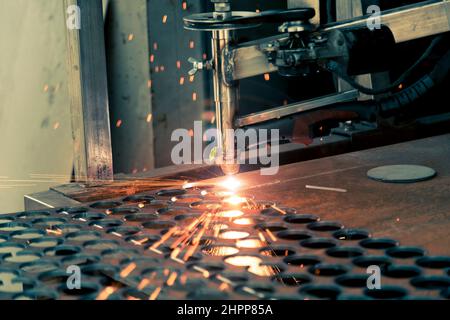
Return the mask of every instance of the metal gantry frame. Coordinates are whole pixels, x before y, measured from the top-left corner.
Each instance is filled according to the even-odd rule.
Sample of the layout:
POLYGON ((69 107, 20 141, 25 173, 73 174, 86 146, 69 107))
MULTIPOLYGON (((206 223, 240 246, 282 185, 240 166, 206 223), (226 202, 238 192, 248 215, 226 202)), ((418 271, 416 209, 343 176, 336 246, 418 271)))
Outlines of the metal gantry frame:
POLYGON ((67 29, 69 90, 74 148, 74 169, 76 181, 113 180, 111 136, 110 127, 106 61, 102 0, 64 0, 64 10, 74 5, 78 6, 81 22, 80 29, 67 29))

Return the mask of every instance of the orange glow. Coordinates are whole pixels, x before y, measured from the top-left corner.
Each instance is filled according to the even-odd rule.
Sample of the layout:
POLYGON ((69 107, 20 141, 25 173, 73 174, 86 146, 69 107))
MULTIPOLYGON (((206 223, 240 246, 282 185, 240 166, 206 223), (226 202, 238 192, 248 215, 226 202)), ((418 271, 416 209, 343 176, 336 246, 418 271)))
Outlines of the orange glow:
POLYGON ((185 78, 184 77, 180 77, 179 85, 180 83, 180 85, 184 85, 185 81, 185 78))
POLYGON ((225 239, 233 240, 246 238, 247 237, 250 235, 248 232, 240 231, 233 231, 229 230, 231 231, 226 231, 220 234, 220 238, 225 239))
POLYGON ((46 232, 50 234, 61 235, 62 235, 62 231, 60 230, 58 230, 46 229, 46 232))
POLYGON ((280 273, 280 270, 276 267, 271 266, 267 266, 253 265, 248 269, 248 271, 256 275, 263 277, 270 277, 279 273, 280 273))
POLYGON ((152 114, 151 113, 147 115, 146 122, 149 123, 151 122, 152 118, 152 114))
POLYGON ((270 74, 266 73, 265 75, 264 73, 264 77, 265 81, 269 81, 270 79, 270 74))
POLYGON ((116 290, 116 288, 109 286, 110 287, 106 287, 103 291, 102 290, 99 294, 96 299, 97 300, 107 300, 109 296, 115 292, 116 290))
POLYGON ((223 201, 225 202, 232 205, 237 205, 242 204, 247 202, 246 198, 237 196, 234 196, 227 198, 223 201))
POLYGON ((267 234, 268 234, 272 241, 275 241, 273 242, 277 241, 277 239, 269 229, 266 229, 267 234))
POLYGON ((132 273, 137 266, 135 263, 131 263, 121 271, 120 274, 121 277, 124 278, 128 277, 128 275, 132 273))
POLYGON ((203 252, 204 253, 211 256, 228 256, 236 254, 239 252, 239 249, 233 247, 223 246, 212 246, 214 247, 204 249, 203 252))
POLYGON ((192 183, 188 183, 184 184, 182 188, 185 189, 190 189, 194 187, 194 184, 192 183))
POLYGON ((156 300, 160 293, 162 288, 161 287, 157 287, 150 296, 149 300, 156 300))
POLYGON ((232 222, 238 225, 249 225, 253 224, 253 220, 249 218, 239 218, 241 219, 237 219, 232 222))
POLYGON ((225 291, 229 289, 229 285, 227 283, 223 283, 219 286, 219 290, 221 291, 225 291))
POLYGON ((225 258, 225 262, 231 265, 240 267, 244 267, 255 266, 259 265, 262 261, 261 259, 255 256, 234 256, 226 259, 225 258))
POLYGON ((247 239, 243 240, 238 240, 236 243, 237 247, 242 248, 260 248, 264 246, 265 245, 261 240, 257 239, 247 239))
POLYGON ((197 94, 195 91, 192 96, 192 99, 194 102, 197 101, 197 94))
POLYGON ((129 34, 128 37, 128 41, 132 41, 134 38, 134 34, 129 34))
POLYGON ((181 61, 178 60, 176 64, 177 68, 177 69, 181 69, 181 61))
POLYGON ((168 16, 166 15, 164 15, 162 20, 163 24, 166 24, 168 19, 168 16))
POLYGON ((144 279, 139 283, 138 288, 139 290, 143 290, 149 283, 150 285, 150 280, 148 279, 144 279))
POLYGON ((185 0, 182 4, 182 8, 183 10, 187 10, 187 3, 185 0))
POLYGON ((223 211, 219 213, 220 216, 226 218, 233 218, 242 216, 244 213, 242 211, 236 210, 230 210, 226 211, 223 211))
POLYGON ((228 225, 224 224, 217 224, 215 225, 214 226, 215 230, 221 231, 222 230, 228 229, 229 228, 228 225))
POLYGON ((220 198, 226 197, 230 197, 234 195, 234 192, 228 191, 218 191, 220 192, 215 192, 215 195, 218 197, 222 197, 220 198))
POLYGON ((172 273, 168 279, 167 282, 166 282, 168 286, 173 286, 178 275, 176 272, 172 272, 172 273))

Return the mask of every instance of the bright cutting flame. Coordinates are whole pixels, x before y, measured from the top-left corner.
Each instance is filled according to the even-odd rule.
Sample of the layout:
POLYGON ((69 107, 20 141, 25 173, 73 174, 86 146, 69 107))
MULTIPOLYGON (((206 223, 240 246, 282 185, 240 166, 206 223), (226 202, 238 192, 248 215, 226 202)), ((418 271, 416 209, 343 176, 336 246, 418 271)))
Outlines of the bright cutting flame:
POLYGON ((235 177, 229 176, 231 177, 227 177, 223 182, 222 181, 219 185, 226 189, 231 191, 235 191, 237 189, 241 186, 241 182, 237 179, 235 177))

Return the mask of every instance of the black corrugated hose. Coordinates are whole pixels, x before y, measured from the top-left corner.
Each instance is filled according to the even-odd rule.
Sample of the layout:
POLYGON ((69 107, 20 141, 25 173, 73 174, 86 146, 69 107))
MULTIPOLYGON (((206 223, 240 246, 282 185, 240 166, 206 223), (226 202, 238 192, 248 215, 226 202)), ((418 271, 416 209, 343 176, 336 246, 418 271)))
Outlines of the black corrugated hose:
MULTIPOLYGON (((398 109, 402 108, 410 104, 426 94, 436 85, 443 81, 450 71, 450 50, 448 50, 439 60, 431 72, 422 77, 417 81, 403 90, 379 101, 372 101, 364 105, 373 107, 373 104, 377 104, 380 112, 386 114, 398 109)), ((363 93, 373 95, 389 92, 396 88, 424 61, 430 56, 437 44, 444 39, 448 40, 448 36, 442 35, 434 39, 428 48, 415 64, 404 73, 400 78, 387 88, 379 89, 371 89, 363 87, 344 72, 342 66, 338 63, 334 61, 327 62, 324 68, 329 71, 335 74, 363 93)))

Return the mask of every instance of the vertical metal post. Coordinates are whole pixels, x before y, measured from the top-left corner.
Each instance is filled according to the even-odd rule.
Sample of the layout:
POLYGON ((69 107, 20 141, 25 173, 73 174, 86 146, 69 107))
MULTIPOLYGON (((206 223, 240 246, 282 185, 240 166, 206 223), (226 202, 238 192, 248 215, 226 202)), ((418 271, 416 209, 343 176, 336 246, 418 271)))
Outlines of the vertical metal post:
POLYGON ((81 21, 80 29, 67 27, 67 33, 69 84, 69 88, 74 146, 74 162, 76 181, 113 180, 111 139, 108 100, 107 79, 102 2, 101 0, 64 0, 64 7, 66 19, 70 19, 70 15, 79 14, 81 21), (71 12, 69 8, 78 8, 78 11, 71 12))
MULTIPOLYGON (((232 30, 224 29, 212 31, 212 44, 213 66, 214 70, 213 75, 213 79, 216 114, 217 136, 218 154, 222 171, 228 175, 239 173, 239 165, 236 161, 235 157, 234 128, 234 118, 238 109, 239 95, 239 85, 237 81, 228 82, 226 75, 227 71, 226 68, 230 66, 225 56, 228 48, 234 41, 235 32, 232 30)), ((216 19, 224 19, 229 18, 232 14, 230 0, 210 0, 214 5, 214 12, 213 14, 216 19)))
POLYGON ((222 169, 225 174, 234 174, 238 169, 235 163, 234 140, 234 135, 229 134, 234 127, 233 123, 235 115, 238 109, 239 93, 239 88, 237 82, 231 83, 226 83, 225 78, 225 74, 226 70, 222 69, 228 64, 224 63, 224 53, 231 42, 232 44, 234 32, 230 30, 218 30, 212 32, 212 46, 214 66, 214 73, 213 80, 216 111, 217 135, 217 143, 219 147, 219 152, 221 152, 221 160, 223 159, 222 169))

